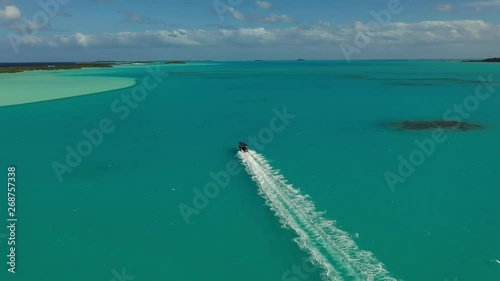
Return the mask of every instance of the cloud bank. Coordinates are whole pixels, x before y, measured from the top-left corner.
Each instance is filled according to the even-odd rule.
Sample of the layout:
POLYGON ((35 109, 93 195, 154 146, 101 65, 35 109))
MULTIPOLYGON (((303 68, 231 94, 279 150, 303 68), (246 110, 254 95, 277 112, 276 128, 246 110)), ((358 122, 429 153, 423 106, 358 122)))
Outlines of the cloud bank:
MULTIPOLYGON (((481 20, 458 20, 456 21, 424 21, 416 23, 390 23, 382 26, 376 25, 369 25, 359 22, 349 25, 334 25, 328 22, 322 22, 309 26, 297 26, 285 28, 266 28, 262 27, 250 28, 228 29, 223 28, 216 30, 194 29, 195 30, 179 29, 149 30, 141 32, 126 32, 91 34, 86 34, 78 32, 71 35, 57 35, 50 37, 41 37, 27 36, 19 38, 23 44, 56 47, 122 47, 175 46, 197 46, 241 44, 261 45, 266 44, 289 45, 336 44, 352 41, 356 35, 361 33, 370 38, 373 44, 389 45, 431 44, 454 43, 469 43, 481 41, 496 42, 500 39, 500 25, 490 24, 481 20)), ((267 21, 276 21, 273 19, 267 21)))

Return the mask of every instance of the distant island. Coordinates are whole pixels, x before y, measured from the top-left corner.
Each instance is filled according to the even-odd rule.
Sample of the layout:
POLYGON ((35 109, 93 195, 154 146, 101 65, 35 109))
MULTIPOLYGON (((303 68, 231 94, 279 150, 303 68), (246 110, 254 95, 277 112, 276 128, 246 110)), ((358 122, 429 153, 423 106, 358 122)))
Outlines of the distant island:
POLYGON ((496 63, 500 63, 500 57, 495 57, 497 58, 489 58, 482 60, 474 60, 462 61, 465 62, 481 62, 496 63))
POLYGON ((182 61, 169 61, 165 62, 165 64, 186 64, 186 62, 182 61))
POLYGON ((298 59, 295 61, 305 61, 305 59, 298 59))
POLYGON ((437 120, 433 121, 413 121, 391 122, 381 124, 388 127, 393 127, 398 129, 407 130, 420 130, 439 129, 450 130, 465 131, 477 129, 483 129, 485 128, 481 125, 471 123, 454 121, 437 120))
POLYGON ((155 63, 155 61, 96 61, 93 63, 106 63, 116 65, 122 65, 139 64, 146 64, 155 63))
POLYGON ((153 61, 133 61, 129 62, 115 63, 118 65, 126 65, 143 64, 151 64, 156 62, 153 61))
POLYGON ((113 66, 112 64, 104 63, 77 63, 73 64, 65 64, 49 65, 51 64, 45 65, 34 65, 12 66, 4 66, 0 67, 0 73, 17 73, 27 71, 53 70, 69 70, 73 69, 92 68, 108 68, 113 66))

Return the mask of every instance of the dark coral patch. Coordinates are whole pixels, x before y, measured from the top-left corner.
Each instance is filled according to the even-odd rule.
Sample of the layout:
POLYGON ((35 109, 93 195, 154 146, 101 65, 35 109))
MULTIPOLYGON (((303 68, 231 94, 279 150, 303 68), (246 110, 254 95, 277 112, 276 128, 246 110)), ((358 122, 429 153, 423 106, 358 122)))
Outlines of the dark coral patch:
POLYGON ((477 124, 455 121, 436 120, 432 121, 413 121, 391 122, 387 122, 382 124, 387 127, 391 127, 403 130, 424 130, 441 129, 446 130, 465 131, 481 129, 485 128, 484 126, 477 124))

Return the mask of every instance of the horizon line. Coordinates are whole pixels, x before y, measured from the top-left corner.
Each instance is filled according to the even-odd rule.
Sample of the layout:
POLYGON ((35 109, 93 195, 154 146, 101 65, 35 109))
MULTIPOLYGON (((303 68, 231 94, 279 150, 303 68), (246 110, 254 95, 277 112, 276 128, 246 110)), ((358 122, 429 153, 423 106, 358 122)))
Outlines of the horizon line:
MULTIPOLYGON (((103 63, 110 62, 108 63, 121 62, 167 62, 171 61, 194 62, 245 62, 264 61, 285 62, 301 60, 302 61, 347 61, 344 59, 313 59, 298 58, 294 59, 256 59, 234 60, 224 60, 202 59, 185 59, 153 60, 86 60, 64 61, 24 61, 0 62, 0 64, 30 63, 97 63, 95 62, 103 63)), ((382 58, 360 59, 352 59, 349 61, 380 61, 384 60, 389 61, 420 61, 424 60, 428 61, 445 60, 466 60, 489 59, 482 57, 480 58, 424 58, 414 59, 392 58, 382 58)))

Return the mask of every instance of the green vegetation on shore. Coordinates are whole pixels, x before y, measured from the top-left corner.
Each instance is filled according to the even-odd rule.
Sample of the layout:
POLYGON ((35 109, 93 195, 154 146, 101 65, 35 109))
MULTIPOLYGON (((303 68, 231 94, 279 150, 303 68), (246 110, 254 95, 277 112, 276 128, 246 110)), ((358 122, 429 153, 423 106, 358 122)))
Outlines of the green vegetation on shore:
POLYGON ((42 70, 68 70, 72 69, 93 68, 105 68, 112 67, 112 64, 96 63, 78 63, 76 64, 54 65, 38 65, 16 66, 8 66, 0 67, 0 73, 15 73, 27 71, 42 70))
POLYGON ((475 60, 463 61, 466 62, 493 62, 500 63, 500 57, 496 57, 498 58, 489 58, 482 60, 475 60))

